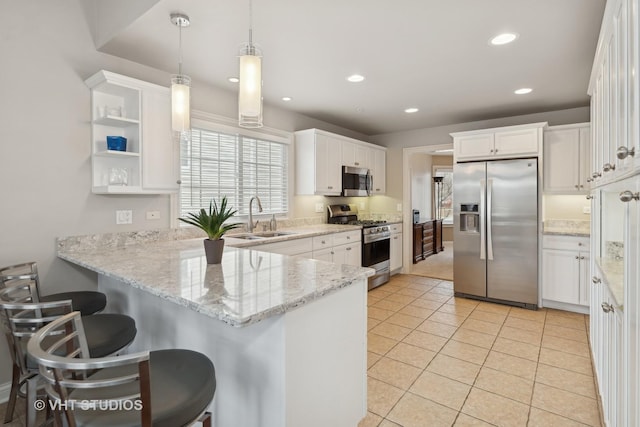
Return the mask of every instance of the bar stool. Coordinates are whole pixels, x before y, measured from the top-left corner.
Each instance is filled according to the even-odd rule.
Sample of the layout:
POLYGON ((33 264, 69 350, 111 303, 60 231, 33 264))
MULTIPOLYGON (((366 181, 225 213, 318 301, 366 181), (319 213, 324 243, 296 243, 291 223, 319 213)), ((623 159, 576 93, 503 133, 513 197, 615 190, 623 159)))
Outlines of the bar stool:
MULTIPOLYGON (((36 416, 34 404, 36 398, 39 376, 36 362, 28 356, 26 349, 29 340, 39 328, 64 315, 72 312, 72 301, 32 302, 38 297, 34 281, 28 281, 0 290, 0 311, 13 363, 12 386, 5 416, 5 423, 12 421, 16 402, 21 384, 26 383, 26 405, 27 426, 34 426, 36 416)), ((84 317, 83 324, 87 339, 87 350, 91 357, 105 357, 116 353, 127 347, 135 338, 137 331, 134 320, 130 317, 122 314, 96 314, 84 317)))
POLYGON ((91 357, 85 335, 84 320, 77 311, 58 318, 40 329, 28 343, 28 353, 38 362, 40 374, 46 383, 45 389, 50 400, 66 404, 54 406, 60 409, 54 412, 56 422, 60 424, 62 415, 69 426, 116 427, 120 426, 167 427, 188 426, 200 420, 205 427, 211 427, 211 415, 206 409, 214 397, 216 386, 215 370, 212 362, 204 355, 195 351, 174 349, 143 352, 100 359, 91 357), (64 349, 65 355, 58 354, 64 349))
POLYGON ((90 315, 102 311, 106 305, 106 297, 103 293, 92 291, 74 291, 58 293, 44 296, 40 294, 40 287, 36 261, 24 263, 0 268, 0 284, 2 288, 29 281, 35 282, 37 293, 37 299, 33 302, 47 302, 65 300, 71 300, 74 310, 80 311, 84 315, 90 315))

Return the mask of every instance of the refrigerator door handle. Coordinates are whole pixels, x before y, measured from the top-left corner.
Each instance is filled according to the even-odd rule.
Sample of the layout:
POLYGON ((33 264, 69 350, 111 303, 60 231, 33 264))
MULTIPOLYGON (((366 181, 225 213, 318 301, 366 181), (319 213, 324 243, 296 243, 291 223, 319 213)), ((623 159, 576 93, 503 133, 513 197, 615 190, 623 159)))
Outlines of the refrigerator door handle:
POLYGON ((486 183, 483 178, 480 182, 480 208, 479 217, 480 239, 480 259, 485 261, 486 257, 486 253, 485 249, 486 247, 485 226, 484 228, 486 214, 485 210, 486 206, 485 200, 486 190, 486 183))
POLYGON ((487 218, 486 222, 487 230, 487 256, 488 260, 493 260, 492 234, 492 188, 493 180, 488 178, 487 183, 487 199, 486 214, 487 218))

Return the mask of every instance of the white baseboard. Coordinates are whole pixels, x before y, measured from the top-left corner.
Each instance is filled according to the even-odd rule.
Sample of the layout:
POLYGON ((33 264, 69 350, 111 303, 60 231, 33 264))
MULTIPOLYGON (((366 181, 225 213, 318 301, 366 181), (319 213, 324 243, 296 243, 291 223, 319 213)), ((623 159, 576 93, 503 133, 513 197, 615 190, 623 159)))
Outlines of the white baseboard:
POLYGON ((0 403, 4 403, 8 401, 9 399, 11 387, 11 382, 5 382, 7 383, 0 384, 0 403))
POLYGON ((547 300, 543 299, 542 302, 542 307, 556 309, 573 312, 584 314, 589 314, 590 308, 587 306, 573 304, 547 300))

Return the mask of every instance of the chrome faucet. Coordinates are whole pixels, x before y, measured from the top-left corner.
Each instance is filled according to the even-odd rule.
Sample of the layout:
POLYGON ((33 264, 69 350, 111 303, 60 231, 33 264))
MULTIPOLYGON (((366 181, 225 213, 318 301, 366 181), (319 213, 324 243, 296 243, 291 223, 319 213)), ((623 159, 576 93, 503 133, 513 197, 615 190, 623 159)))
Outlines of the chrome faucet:
POLYGON ((258 212, 262 212, 263 210, 261 203, 261 202, 258 196, 255 196, 250 199, 249 206, 249 220, 247 228, 249 233, 252 233, 254 229, 257 225, 259 221, 257 221, 253 223, 252 205, 254 200, 256 200, 258 204, 258 212))

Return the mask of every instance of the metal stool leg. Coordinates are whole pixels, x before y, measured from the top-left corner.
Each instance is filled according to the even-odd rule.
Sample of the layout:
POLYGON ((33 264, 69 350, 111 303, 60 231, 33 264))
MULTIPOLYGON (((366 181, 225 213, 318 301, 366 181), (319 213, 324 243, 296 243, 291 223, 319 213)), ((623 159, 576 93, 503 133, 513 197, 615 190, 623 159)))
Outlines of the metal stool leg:
POLYGON ((34 375, 26 380, 27 387, 26 406, 27 404, 26 413, 26 427, 35 427, 36 423, 36 410, 34 404, 36 400, 37 394, 37 384, 39 379, 38 375, 34 375))
POLYGON ((5 416, 4 423, 8 423, 12 421, 15 408, 18 391, 20 387, 20 370, 19 366, 14 363, 13 366, 12 379, 12 383, 10 392, 10 396, 8 401, 7 408, 5 416))

